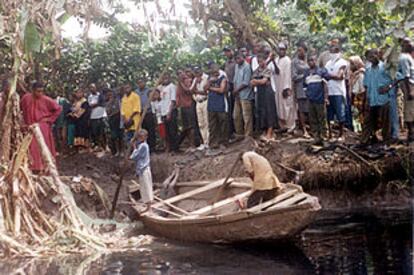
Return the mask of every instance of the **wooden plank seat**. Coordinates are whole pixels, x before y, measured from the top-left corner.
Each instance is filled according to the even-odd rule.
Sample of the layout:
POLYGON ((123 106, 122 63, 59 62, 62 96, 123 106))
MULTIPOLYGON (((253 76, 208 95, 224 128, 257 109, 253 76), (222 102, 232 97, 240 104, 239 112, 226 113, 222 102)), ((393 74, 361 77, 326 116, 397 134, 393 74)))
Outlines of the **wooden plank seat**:
POLYGON ((260 211, 265 210, 271 206, 281 202, 293 196, 299 192, 301 192, 297 189, 293 189, 295 190, 290 190, 281 194, 273 199, 260 204, 252 207, 246 210, 246 211, 250 213, 254 213, 260 211))
POLYGON ((237 201, 238 200, 248 197, 253 191, 252 190, 248 190, 248 191, 243 192, 232 197, 219 201, 218 202, 204 207, 194 211, 190 213, 190 217, 205 215, 207 215, 214 211, 220 210, 221 209, 237 201))

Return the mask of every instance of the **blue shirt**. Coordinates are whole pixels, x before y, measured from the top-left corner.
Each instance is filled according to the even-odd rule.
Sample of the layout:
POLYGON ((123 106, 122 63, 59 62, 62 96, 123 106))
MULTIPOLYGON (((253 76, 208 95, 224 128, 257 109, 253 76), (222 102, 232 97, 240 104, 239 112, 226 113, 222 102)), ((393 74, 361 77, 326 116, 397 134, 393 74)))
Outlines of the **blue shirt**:
POLYGON ((406 78, 408 78, 410 83, 414 84, 414 61, 410 54, 406 53, 402 53, 399 59, 398 67, 396 76, 398 80, 402 80, 406 78))
POLYGON ((250 86, 250 84, 252 72, 250 65, 246 62, 245 62, 241 65, 236 64, 235 72, 234 77, 234 81, 233 81, 235 89, 243 85, 247 85, 245 88, 240 91, 239 92, 239 98, 242 100, 252 100, 254 99, 254 95, 250 86))
MULTIPOLYGON (((141 91, 138 87, 135 91, 140 97, 141 103, 141 110, 143 111, 149 99, 149 97, 150 89, 146 87, 142 90, 141 91)), ((147 112, 150 113, 151 113, 151 108, 148 108, 147 112)))
POLYGON ((392 83, 392 79, 389 73, 385 68, 384 64, 381 62, 376 66, 372 65, 371 67, 366 70, 364 79, 363 83, 367 90, 367 96, 370 107, 378 106, 382 106, 388 103, 390 99, 390 96, 394 93, 394 89, 384 94, 380 94, 379 89, 392 83))
MULTIPOLYGON (((227 101, 225 95, 225 93, 219 93, 209 90, 208 94, 208 98, 207 107, 208 112, 227 112, 228 110, 227 101)), ((211 87, 219 88, 222 82, 225 78, 226 77, 222 76, 215 81, 211 84, 211 87)))
POLYGON ((310 102, 321 104, 325 103, 324 102, 324 93, 325 95, 324 84, 324 83, 326 83, 325 77, 326 78, 328 74, 326 69, 316 68, 313 70, 310 69, 305 72, 304 81, 304 86, 307 98, 308 98, 310 102))
POLYGON ((145 142, 140 142, 142 143, 137 142, 137 147, 132 153, 130 157, 130 159, 136 161, 136 175, 138 176, 142 175, 144 170, 149 167, 150 167, 150 150, 148 144, 145 142))

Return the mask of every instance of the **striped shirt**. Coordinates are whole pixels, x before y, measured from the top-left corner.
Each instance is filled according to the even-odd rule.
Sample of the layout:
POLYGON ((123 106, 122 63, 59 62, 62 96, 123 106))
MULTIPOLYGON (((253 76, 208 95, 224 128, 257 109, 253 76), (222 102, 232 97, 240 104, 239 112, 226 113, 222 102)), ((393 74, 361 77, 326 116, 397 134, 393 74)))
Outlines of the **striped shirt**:
POLYGON ((305 74, 304 81, 304 86, 306 94, 310 102, 322 104, 324 103, 324 84, 322 83, 326 83, 325 77, 327 76, 327 72, 326 69, 316 68, 315 69, 311 70, 313 69, 308 70, 305 74))

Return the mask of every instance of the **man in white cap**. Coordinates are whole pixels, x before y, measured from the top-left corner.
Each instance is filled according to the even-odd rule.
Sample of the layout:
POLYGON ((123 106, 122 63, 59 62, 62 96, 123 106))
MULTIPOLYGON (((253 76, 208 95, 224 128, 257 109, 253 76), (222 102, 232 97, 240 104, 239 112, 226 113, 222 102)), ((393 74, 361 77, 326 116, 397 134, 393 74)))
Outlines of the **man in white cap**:
POLYGON ((278 48, 278 56, 275 61, 276 66, 279 69, 276 73, 276 105, 277 113, 279 120, 279 124, 282 129, 289 132, 289 133, 293 132, 296 126, 297 110, 295 100, 293 95, 292 88, 291 59, 286 55, 287 47, 284 43, 279 43, 278 48))

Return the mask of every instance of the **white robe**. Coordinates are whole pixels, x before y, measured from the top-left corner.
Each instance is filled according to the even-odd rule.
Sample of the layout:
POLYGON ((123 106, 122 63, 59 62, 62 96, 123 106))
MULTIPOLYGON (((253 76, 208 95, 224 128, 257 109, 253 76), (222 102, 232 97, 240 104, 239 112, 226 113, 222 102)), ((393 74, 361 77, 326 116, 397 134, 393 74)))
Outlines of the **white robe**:
POLYGON ((276 92, 275 94, 277 111, 278 117, 281 122, 281 127, 289 130, 293 130, 296 126, 297 110, 296 102, 292 91, 290 96, 286 98, 283 97, 283 90, 288 89, 292 89, 291 63, 291 59, 286 56, 282 58, 277 57, 275 61, 280 71, 280 73, 276 75, 276 92))

